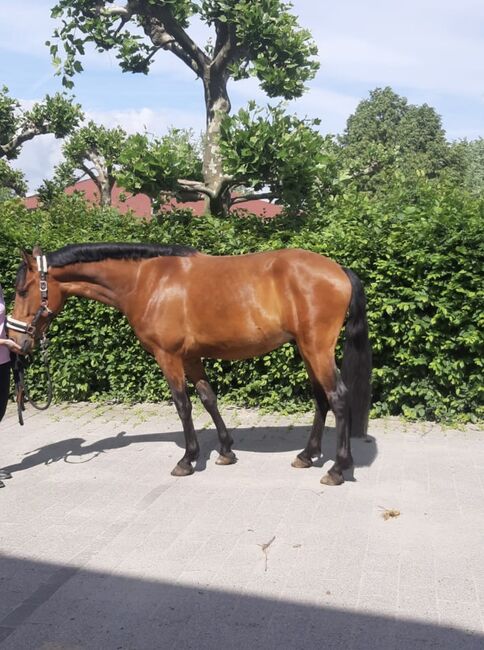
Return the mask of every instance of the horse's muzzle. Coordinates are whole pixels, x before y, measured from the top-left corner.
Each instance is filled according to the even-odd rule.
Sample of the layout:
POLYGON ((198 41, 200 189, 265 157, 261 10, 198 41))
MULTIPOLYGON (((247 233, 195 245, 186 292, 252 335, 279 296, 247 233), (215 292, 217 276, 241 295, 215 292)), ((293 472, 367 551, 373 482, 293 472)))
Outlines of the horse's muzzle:
POLYGON ((21 342, 21 347, 20 354, 25 355, 29 353, 33 348, 34 347, 34 343, 33 339, 29 337, 25 337, 22 343, 21 342))
POLYGON ((24 334, 20 334, 16 333, 8 337, 20 346, 20 350, 15 351, 15 354, 21 355, 21 356, 29 354, 32 351, 35 344, 33 338, 28 335, 24 334))

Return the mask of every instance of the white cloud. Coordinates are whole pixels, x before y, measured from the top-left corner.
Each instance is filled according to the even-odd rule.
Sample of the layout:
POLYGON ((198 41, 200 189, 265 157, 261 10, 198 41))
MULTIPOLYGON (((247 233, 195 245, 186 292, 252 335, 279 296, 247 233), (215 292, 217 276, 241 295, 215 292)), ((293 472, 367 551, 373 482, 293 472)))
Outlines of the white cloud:
POLYGON ((301 117, 317 118, 321 119, 321 123, 320 130, 325 133, 337 133, 344 130, 347 118, 355 109, 361 98, 345 93, 328 90, 314 85, 308 91, 305 95, 289 104, 289 110, 296 112, 301 117))
MULTIPOLYGON (((300 117, 318 118, 322 120, 321 130, 328 134, 343 131, 348 117, 354 110, 361 99, 356 95, 327 89, 313 82, 303 96, 287 103, 288 111, 296 114, 300 117)), ((257 79, 249 78, 235 83, 231 83, 229 89, 233 111, 237 111, 240 106, 245 106, 250 99, 254 99, 259 105, 276 104, 281 100, 268 97, 259 86, 257 79)))
POLYGON ((49 38, 55 24, 50 17, 50 8, 53 3, 44 1, 22 0, 22 2, 9 2, 8 9, 2 5, 2 19, 0 23, 0 42, 2 49, 21 54, 29 54, 37 56, 48 56, 48 52, 44 42, 49 38))
POLYGON ((203 130, 204 122, 203 114, 188 110, 164 109, 157 111, 150 108, 143 108, 141 109, 133 109, 114 111, 88 111, 85 117, 110 128, 120 126, 130 134, 138 132, 146 132, 156 135, 161 135, 167 132, 170 127, 185 128, 191 128, 197 133, 203 130))
POLYGON ((456 3, 452 0, 407 0, 403 2, 375 0, 363 3, 359 0, 344 0, 330 6, 296 0, 295 11, 300 14, 301 23, 309 26, 319 46, 322 69, 319 77, 320 83, 327 83, 329 78, 340 85, 350 83, 367 84, 369 88, 384 84, 452 94, 464 93, 475 96, 483 92, 484 66, 484 41, 481 36, 484 25, 484 3, 473 0, 466 0, 456 3))
POLYGON ((51 177, 54 167, 61 161, 62 157, 61 150, 62 142, 58 140, 52 135, 42 135, 31 141, 25 143, 18 158, 11 163, 13 167, 21 170, 25 175, 28 182, 29 189, 29 193, 33 193, 38 186, 42 183, 43 179, 51 177))

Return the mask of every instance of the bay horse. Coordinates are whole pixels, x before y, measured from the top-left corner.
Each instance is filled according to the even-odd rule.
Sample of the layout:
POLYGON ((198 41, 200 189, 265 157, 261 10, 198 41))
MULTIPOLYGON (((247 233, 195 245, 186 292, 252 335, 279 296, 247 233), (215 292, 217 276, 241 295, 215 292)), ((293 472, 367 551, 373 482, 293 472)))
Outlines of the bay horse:
POLYGON ((301 249, 288 249, 234 256, 210 256, 187 246, 127 243, 70 244, 45 256, 37 246, 31 254, 25 252, 17 275, 14 311, 8 320, 9 334, 22 348, 22 353, 29 353, 46 331, 50 322, 62 309, 69 296, 85 297, 113 306, 124 314, 144 349, 155 358, 167 380, 182 424, 185 438, 185 453, 172 471, 173 476, 189 476, 200 452, 191 414, 191 403, 186 387, 186 378, 193 383, 216 428, 220 444, 220 453, 216 464, 231 465, 237 460, 232 448, 233 441, 218 410, 216 396, 207 379, 202 358, 237 360, 265 354, 289 341, 295 341, 306 366, 316 402, 316 414, 306 447, 291 464, 298 468, 311 467, 314 458, 321 456, 321 440, 328 408, 335 413, 337 446, 334 465, 320 481, 327 485, 338 485, 344 482, 343 471, 353 465, 349 436, 366 436, 370 395, 371 354, 363 286, 356 274, 321 255, 301 249), (336 367, 334 352, 346 316, 345 341, 341 374, 336 367))

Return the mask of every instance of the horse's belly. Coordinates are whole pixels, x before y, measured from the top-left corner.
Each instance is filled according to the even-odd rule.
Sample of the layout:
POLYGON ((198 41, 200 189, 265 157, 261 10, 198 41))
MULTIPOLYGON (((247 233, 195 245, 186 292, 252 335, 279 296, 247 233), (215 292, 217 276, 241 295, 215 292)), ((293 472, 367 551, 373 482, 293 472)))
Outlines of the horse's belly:
POLYGON ((266 354, 271 351, 279 347, 293 338, 289 333, 284 332, 280 332, 276 335, 268 336, 264 336, 255 340, 254 339, 246 341, 240 340, 236 340, 232 341, 228 340, 215 343, 201 342, 193 346, 193 353, 202 357, 229 360, 233 360, 246 359, 266 354))

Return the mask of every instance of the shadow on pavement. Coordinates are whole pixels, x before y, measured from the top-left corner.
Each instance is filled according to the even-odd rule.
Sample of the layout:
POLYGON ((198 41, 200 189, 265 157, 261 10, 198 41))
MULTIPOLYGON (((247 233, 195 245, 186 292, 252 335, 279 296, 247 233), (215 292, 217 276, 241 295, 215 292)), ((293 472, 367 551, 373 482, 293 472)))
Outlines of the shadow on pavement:
MULTIPOLYGON (((280 650, 297 649, 408 650, 412 648, 447 650, 480 650, 484 645, 484 636, 445 626, 330 606, 330 596, 323 596, 320 606, 212 589, 202 584, 194 586, 87 570, 73 565, 58 565, 12 557, 0 556, 0 567, 2 598, 0 604, 0 646, 2 650, 65 649, 141 650, 182 649, 211 650, 215 648, 280 650)), ((247 588, 256 592, 258 583, 271 575, 262 573, 247 588)))
MULTIPOLYGON (((84 462, 94 461, 100 454, 138 444, 166 442, 173 442, 184 450, 184 437, 183 432, 129 434, 123 431, 115 435, 87 444, 85 438, 75 437, 48 444, 30 452, 18 463, 1 468, 13 474, 40 465, 48 465, 55 462, 63 461, 68 463, 84 458, 84 462)), ((311 426, 300 426, 289 429, 285 427, 267 427, 237 428, 231 430, 235 441, 234 450, 268 453, 293 451, 298 452, 306 445, 311 426)), ((377 455, 377 442, 371 435, 364 439, 352 439, 352 452, 356 467, 367 466, 372 464, 377 455)), ((215 429, 202 430, 198 435, 201 446, 200 457, 196 465, 196 471, 203 471, 212 451, 218 447, 218 439, 215 429)), ((334 428, 326 427, 323 435, 322 458, 315 462, 315 467, 329 460, 334 460, 336 445, 335 432, 334 428)))

